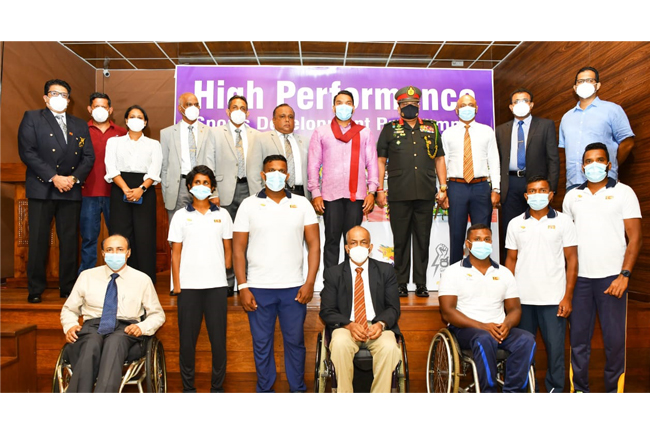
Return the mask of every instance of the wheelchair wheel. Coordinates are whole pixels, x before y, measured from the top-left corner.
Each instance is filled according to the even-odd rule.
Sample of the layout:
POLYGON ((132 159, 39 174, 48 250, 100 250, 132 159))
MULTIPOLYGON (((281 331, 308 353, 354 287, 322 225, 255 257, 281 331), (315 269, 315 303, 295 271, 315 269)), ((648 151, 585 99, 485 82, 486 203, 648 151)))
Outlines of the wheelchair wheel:
POLYGON ((404 337, 400 333, 399 338, 402 355, 402 361, 400 366, 399 377, 399 393, 409 393, 410 389, 409 372, 407 351, 404 337))
POLYGON ((163 347, 160 341, 155 336, 150 338, 147 342, 145 366, 146 370, 146 380, 145 378, 147 392, 152 393, 166 393, 167 387, 166 364, 163 347))
POLYGON ((325 350, 323 338, 323 333, 319 332, 317 339, 316 357, 315 361, 314 384, 314 393, 324 393, 326 389, 327 372, 326 357, 324 352, 325 350))
POLYGON ((61 350, 60 350, 54 370, 52 386, 52 393, 64 393, 67 391, 68 385, 70 381, 72 373, 70 368, 66 363, 64 357, 64 352, 69 344, 65 343, 61 350))
POLYGON ((449 330, 445 328, 440 330, 434 337, 431 343, 428 358, 427 392, 440 393, 457 393, 459 385, 459 374, 458 376, 459 360, 458 351, 454 342, 453 336, 449 330))

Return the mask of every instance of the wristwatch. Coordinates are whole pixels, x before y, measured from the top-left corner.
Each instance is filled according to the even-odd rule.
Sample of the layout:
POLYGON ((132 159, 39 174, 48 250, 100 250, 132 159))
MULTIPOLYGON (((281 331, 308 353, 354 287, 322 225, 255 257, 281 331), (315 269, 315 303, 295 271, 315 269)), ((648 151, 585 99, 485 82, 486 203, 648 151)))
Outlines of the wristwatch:
POLYGON ((144 185, 140 185, 140 188, 144 191, 142 192, 146 192, 147 190, 147 189, 144 185))
POLYGON ((622 270, 620 273, 620 275, 624 275, 622 276, 629 278, 631 275, 631 271, 627 270, 622 270))
POLYGON ((76 183, 74 184, 78 183, 78 178, 74 176, 71 176, 73 181, 73 183, 76 183))
POLYGON ((447 184, 441 184, 440 187, 440 191, 442 192, 446 192, 448 188, 447 184))
POLYGON ((494 188, 493 187, 492 192, 496 192, 494 193, 500 194, 500 189, 498 188, 494 188))

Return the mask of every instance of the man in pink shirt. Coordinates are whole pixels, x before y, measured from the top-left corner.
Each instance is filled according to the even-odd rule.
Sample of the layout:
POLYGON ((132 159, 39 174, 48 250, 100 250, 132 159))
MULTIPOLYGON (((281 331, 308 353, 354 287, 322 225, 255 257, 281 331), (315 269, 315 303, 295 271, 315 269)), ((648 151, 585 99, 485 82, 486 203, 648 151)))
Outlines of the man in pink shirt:
POLYGON ((312 204, 317 212, 323 214, 325 226, 324 268, 337 265, 339 261, 341 238, 350 228, 361 224, 363 215, 368 213, 374 208, 374 195, 378 186, 377 151, 369 129, 354 122, 351 118, 354 111, 354 102, 352 93, 343 89, 334 98, 333 111, 335 115, 330 124, 323 125, 315 130, 310 140, 308 156, 308 188, 312 195, 312 204))

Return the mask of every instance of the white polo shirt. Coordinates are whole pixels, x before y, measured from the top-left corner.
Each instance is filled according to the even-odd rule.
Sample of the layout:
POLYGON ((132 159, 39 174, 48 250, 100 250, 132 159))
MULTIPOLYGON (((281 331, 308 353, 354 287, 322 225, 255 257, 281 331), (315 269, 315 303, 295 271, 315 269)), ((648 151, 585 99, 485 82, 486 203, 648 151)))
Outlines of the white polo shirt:
POLYGON ((571 218, 550 208, 547 214, 539 220, 530 216, 530 210, 511 220, 507 228, 506 241, 506 249, 518 251, 515 269, 515 277, 520 294, 521 303, 529 305, 558 305, 564 296, 566 288, 566 276, 564 252, 564 247, 577 246, 577 238, 575 226, 571 218))
POLYGON ((484 323, 502 323, 505 318, 504 300, 519 297, 515 279, 512 273, 504 266, 500 266, 490 259, 491 265, 484 275, 472 265, 468 256, 448 267, 442 275, 438 292, 439 297, 449 295, 458 297, 456 309, 471 319, 484 323))
POLYGON ((185 208, 179 209, 174 215, 171 222, 168 237, 168 242, 182 243, 180 267, 180 284, 182 290, 193 289, 203 289, 227 286, 224 252, 223 239, 232 239, 232 220, 228 212, 212 204, 204 216, 190 204, 185 208))
POLYGON ((642 218, 638 199, 632 188, 613 179, 609 178, 606 185, 594 194, 587 188, 587 182, 578 187, 571 190, 566 194, 563 204, 563 212, 573 219, 577 230, 579 267, 578 276, 588 278, 602 278, 617 275, 621 272, 627 246, 625 236, 624 219, 642 218))
POLYGON ((286 191, 286 196, 278 203, 267 197, 264 188, 260 192, 243 200, 237 212, 233 232, 247 232, 249 235, 247 253, 248 264, 247 283, 252 288, 289 288, 304 285, 303 266, 304 240, 304 226, 318 224, 317 216, 310 202, 304 197, 286 191))

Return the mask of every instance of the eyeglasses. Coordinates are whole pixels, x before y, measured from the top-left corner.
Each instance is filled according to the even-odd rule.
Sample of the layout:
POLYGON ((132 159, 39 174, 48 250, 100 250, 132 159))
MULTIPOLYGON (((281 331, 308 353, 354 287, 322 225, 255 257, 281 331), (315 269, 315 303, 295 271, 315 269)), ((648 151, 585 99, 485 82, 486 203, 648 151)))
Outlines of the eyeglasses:
POLYGON ((521 98, 523 99, 517 99, 513 101, 513 104, 525 103, 529 103, 531 102, 530 99, 526 98, 521 98))
POLYGON ((49 91, 48 94, 51 97, 58 97, 59 95, 63 97, 65 99, 67 99, 69 95, 68 93, 63 93, 55 91, 49 91))
POLYGON ((594 78, 586 78, 584 79, 580 79, 576 80, 576 84, 581 85, 579 84, 588 83, 593 84, 597 83, 597 80, 594 78))

